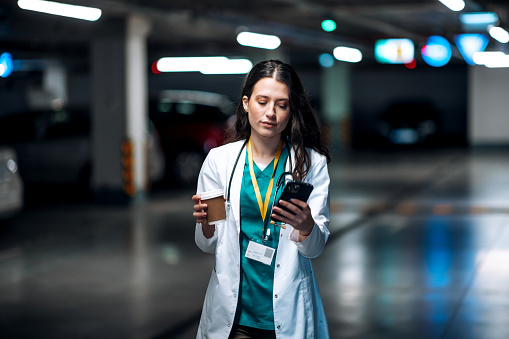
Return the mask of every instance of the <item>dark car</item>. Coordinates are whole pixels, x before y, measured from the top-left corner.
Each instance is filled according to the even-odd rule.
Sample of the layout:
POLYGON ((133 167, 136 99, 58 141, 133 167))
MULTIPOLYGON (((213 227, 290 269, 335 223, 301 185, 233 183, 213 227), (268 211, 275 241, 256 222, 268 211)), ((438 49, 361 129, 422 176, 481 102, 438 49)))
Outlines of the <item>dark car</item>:
POLYGON ((183 186, 196 186, 196 181, 204 159, 207 154, 211 149, 224 143, 229 118, 233 115, 235 105, 224 95, 208 92, 177 90, 167 90, 161 92, 150 100, 149 115, 159 133, 166 158, 167 170, 167 177, 170 182, 183 186))
MULTIPOLYGON (((17 153, 21 176, 26 184, 49 184, 76 185, 88 191, 92 165, 91 140, 90 136, 91 130, 90 112, 86 109, 78 108, 64 108, 59 110, 44 109, 18 113, 0 117, 0 144, 6 144, 12 146, 17 153)), ((157 135, 153 127, 149 131, 148 141, 149 145, 149 175, 152 182, 160 180, 164 172, 164 159, 157 135)))
POLYGON ((429 102, 415 101, 404 101, 391 104, 379 118, 376 128, 379 135, 384 143, 395 145, 428 145, 432 144, 438 135, 439 125, 439 114, 435 108, 429 102))
POLYGON ((7 219, 15 215, 22 209, 24 204, 23 196, 23 182, 19 174, 16 154, 15 150, 7 146, 0 146, 0 221, 7 219))

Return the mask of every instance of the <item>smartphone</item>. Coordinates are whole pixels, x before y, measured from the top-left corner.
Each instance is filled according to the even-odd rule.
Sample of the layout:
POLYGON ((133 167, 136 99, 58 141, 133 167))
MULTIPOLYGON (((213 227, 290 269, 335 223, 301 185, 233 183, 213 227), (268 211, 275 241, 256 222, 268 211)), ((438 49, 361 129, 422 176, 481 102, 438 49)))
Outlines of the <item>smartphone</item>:
POLYGON ((298 181, 288 181, 285 185, 282 192, 280 197, 275 205, 285 210, 290 212, 289 210, 281 205, 280 204, 279 200, 283 200, 291 203, 291 199, 297 199, 302 201, 307 202, 308 199, 313 189, 313 185, 306 183, 298 181))

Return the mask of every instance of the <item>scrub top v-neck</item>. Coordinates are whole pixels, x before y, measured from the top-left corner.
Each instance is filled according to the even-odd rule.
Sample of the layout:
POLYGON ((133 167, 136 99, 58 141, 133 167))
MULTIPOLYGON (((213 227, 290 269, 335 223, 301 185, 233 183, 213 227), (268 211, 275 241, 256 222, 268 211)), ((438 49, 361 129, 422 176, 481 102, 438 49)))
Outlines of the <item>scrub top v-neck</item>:
MULTIPOLYGON (((261 215, 250 174, 248 156, 246 156, 240 196, 241 229, 240 234, 241 258, 241 270, 239 300, 235 322, 241 325, 268 330, 274 330, 273 304, 272 300, 276 252, 270 266, 266 264, 244 257, 250 240, 262 243, 262 228, 271 233, 263 245, 277 249, 280 231, 279 227, 270 224, 270 210, 268 211, 264 222, 261 215)), ((274 160, 262 170, 254 163, 254 171, 263 202, 269 185, 274 168, 274 160)), ((287 148, 283 147, 276 169, 275 180, 284 172, 288 153, 287 148)), ((272 206, 276 187, 275 183, 272 189, 271 196, 268 206, 272 206)))

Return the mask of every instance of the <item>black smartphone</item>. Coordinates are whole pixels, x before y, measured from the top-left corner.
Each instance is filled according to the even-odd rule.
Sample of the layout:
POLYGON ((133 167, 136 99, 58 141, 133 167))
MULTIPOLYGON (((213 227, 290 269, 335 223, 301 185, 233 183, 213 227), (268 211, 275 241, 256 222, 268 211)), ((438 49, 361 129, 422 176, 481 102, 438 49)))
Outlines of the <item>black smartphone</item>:
POLYGON ((283 200, 291 203, 291 199, 297 199, 302 201, 307 202, 308 199, 313 189, 313 185, 306 183, 298 181, 288 181, 285 185, 282 192, 280 197, 275 205, 287 211, 290 211, 281 205, 280 204, 279 200, 283 200))

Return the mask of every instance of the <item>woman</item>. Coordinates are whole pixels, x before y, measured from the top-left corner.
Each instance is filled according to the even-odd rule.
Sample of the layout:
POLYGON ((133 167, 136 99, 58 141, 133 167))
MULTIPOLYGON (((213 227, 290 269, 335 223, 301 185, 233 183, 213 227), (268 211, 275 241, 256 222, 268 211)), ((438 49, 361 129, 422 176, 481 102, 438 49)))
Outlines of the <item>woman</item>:
POLYGON ((227 221, 216 225, 207 224, 207 205, 201 202, 199 193, 193 196, 196 223, 195 240, 199 248, 216 256, 216 263, 207 289, 197 338, 328 338, 327 323, 310 259, 318 256, 323 250, 329 234, 329 178, 327 164, 330 159, 328 151, 321 143, 320 132, 316 118, 298 75, 290 65, 275 60, 257 63, 247 76, 236 113, 233 138, 230 143, 211 150, 202 167, 198 181, 198 193, 222 188, 227 198, 227 221), (285 178, 285 171, 290 171, 293 179, 310 183, 315 186, 307 202, 298 200, 280 203, 293 213, 275 207, 270 212, 279 176, 285 178), (252 254, 258 250, 269 255, 261 259, 252 254), (283 223, 281 228, 273 222, 283 223))

